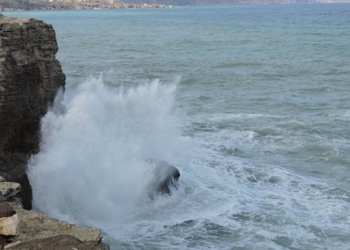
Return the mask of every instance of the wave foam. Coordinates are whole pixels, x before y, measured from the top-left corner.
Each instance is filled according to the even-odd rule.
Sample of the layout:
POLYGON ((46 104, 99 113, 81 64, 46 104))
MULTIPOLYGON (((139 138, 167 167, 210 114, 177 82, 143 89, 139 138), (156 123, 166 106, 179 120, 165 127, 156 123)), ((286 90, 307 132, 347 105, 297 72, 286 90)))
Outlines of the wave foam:
POLYGON ((144 188, 150 179, 149 168, 144 160, 148 158, 162 159, 170 161, 174 160, 181 147, 178 146, 180 139, 173 112, 174 95, 177 84, 163 85, 155 81, 129 89, 119 88, 111 88, 103 84, 102 79, 90 78, 78 89, 78 93, 67 105, 67 112, 61 115, 51 111, 42 120, 42 134, 41 151, 30 159, 28 167, 28 173, 33 189, 34 206, 50 216, 76 221, 80 221, 87 217, 91 220, 107 220, 112 216, 118 219, 131 211, 144 195, 144 188))

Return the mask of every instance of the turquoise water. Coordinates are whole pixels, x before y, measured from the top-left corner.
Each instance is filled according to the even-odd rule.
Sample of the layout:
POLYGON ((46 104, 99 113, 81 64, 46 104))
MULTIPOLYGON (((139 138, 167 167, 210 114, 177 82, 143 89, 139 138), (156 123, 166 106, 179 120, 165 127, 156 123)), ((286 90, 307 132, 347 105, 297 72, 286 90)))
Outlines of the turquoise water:
POLYGON ((65 101, 68 111, 66 115, 48 114, 42 122, 43 137, 42 152, 31 160, 29 173, 33 187, 36 207, 48 214, 80 224, 99 227, 104 231, 105 242, 115 249, 348 249, 350 241, 350 130, 349 126, 350 118, 350 4, 327 4, 323 5, 281 5, 213 7, 179 7, 163 9, 36 12, 15 12, 8 15, 36 17, 54 25, 60 48, 57 56, 67 76, 65 101), (142 192, 150 176, 143 160, 148 157, 164 159, 178 167, 181 173, 180 186, 171 197, 158 197, 153 201, 145 200, 142 192))

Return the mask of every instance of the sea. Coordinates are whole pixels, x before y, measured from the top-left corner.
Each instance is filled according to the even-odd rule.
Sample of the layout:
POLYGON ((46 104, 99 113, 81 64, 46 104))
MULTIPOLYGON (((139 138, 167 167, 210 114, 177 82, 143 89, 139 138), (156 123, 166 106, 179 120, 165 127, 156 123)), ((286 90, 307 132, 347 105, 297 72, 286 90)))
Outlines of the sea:
POLYGON ((41 151, 29 160, 27 171, 33 188, 35 208, 50 216, 84 226, 101 228, 104 241, 113 250, 143 249, 148 250, 168 249, 295 250, 345 250, 350 248, 350 4, 296 4, 292 5, 264 5, 196 7, 190 6, 156 9, 81 10, 6 12, 9 16, 38 18, 52 24, 56 32, 59 48, 57 56, 67 77, 64 98, 65 112, 60 112, 53 106, 41 122, 41 151), (164 160, 177 167, 181 174, 177 188, 172 188, 171 195, 147 195, 153 167, 148 159, 164 160))

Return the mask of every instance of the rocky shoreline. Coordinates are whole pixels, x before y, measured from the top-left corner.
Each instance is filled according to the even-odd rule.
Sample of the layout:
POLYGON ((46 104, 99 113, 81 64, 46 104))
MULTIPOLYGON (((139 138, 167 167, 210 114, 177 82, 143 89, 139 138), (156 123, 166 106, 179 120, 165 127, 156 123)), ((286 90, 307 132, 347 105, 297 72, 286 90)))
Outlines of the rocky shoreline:
POLYGON ((84 228, 55 219, 46 217, 43 213, 33 210, 26 210, 22 207, 20 198, 17 197, 21 190, 19 183, 8 182, 0 176, 0 197, 1 201, 0 206, 0 249, 34 250, 45 249, 59 250, 68 249, 101 250, 108 250, 109 246, 102 244, 102 235, 100 230, 95 228, 84 228))
POLYGON ((32 193, 31 187, 26 174, 26 165, 30 155, 37 153, 39 149, 40 125, 40 120, 46 113, 52 104, 59 89, 64 89, 65 83, 65 77, 60 64, 55 56, 58 50, 55 32, 52 26, 39 20, 23 18, 10 18, 0 14, 0 247, 6 249, 20 249, 24 250, 49 249, 55 250, 68 249, 105 250, 110 248, 101 242, 102 238, 100 230, 84 228, 61 221, 47 217, 42 213, 31 209, 32 193))

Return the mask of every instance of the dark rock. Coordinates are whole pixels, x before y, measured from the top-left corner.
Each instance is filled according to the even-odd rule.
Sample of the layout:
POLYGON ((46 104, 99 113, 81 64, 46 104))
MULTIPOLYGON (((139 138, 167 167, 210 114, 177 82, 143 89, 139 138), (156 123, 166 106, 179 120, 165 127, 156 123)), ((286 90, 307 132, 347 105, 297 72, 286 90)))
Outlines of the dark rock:
POLYGON ((147 161, 155 165, 155 167, 153 171, 154 176, 152 180, 151 181, 150 187, 151 189, 151 193, 155 193, 166 194, 170 195, 171 193, 171 187, 177 187, 177 184, 180 177, 180 173, 178 169, 172 165, 165 161, 159 161, 151 159, 147 161))
POLYGON ((0 202, 0 218, 5 217, 10 217, 16 213, 15 211, 11 206, 6 203, 2 202, 1 204, 0 202))
POLYGON ((62 71, 59 61, 55 58, 58 48, 54 29, 50 25, 38 20, 21 18, 10 18, 0 14, 0 175, 4 176, 8 181, 14 181, 19 182, 22 186, 22 200, 26 209, 31 209, 31 188, 25 171, 26 164, 30 155, 38 152, 39 146, 39 137, 40 119, 47 111, 54 99, 59 88, 65 86, 65 76, 62 71))
POLYGON ((0 247, 2 250, 2 246, 6 245, 7 243, 8 245, 8 239, 7 241, 8 237, 9 236, 1 235, 0 236, 0 247))

